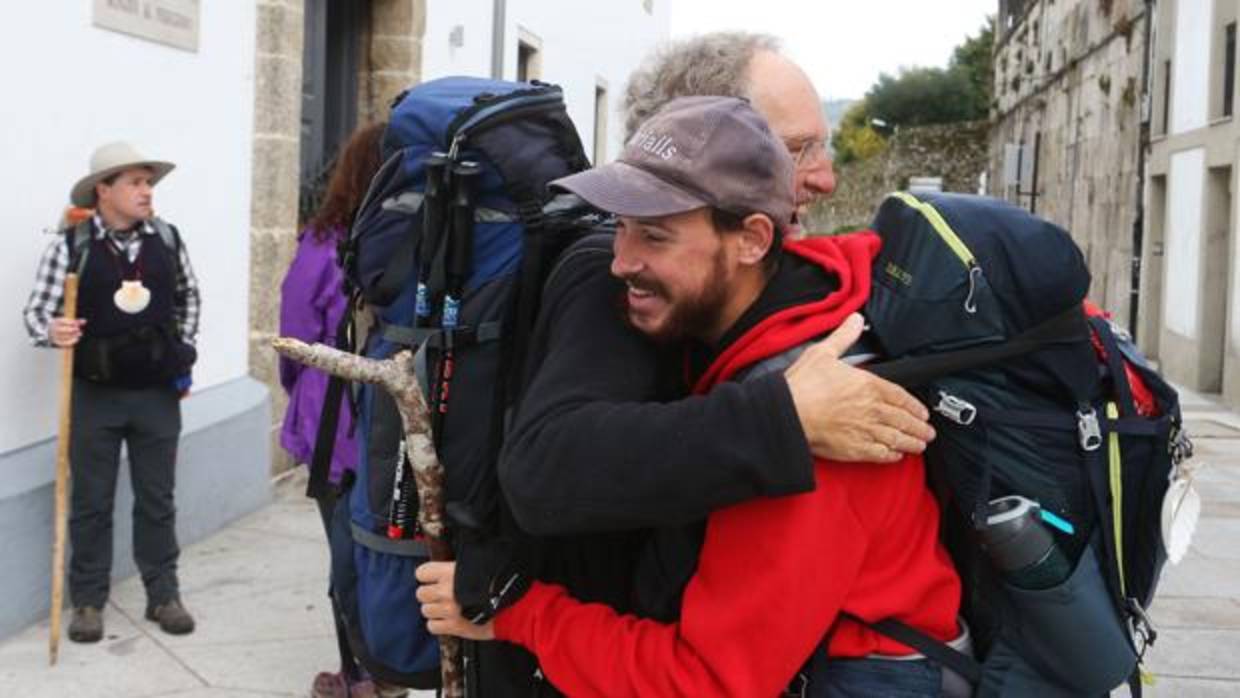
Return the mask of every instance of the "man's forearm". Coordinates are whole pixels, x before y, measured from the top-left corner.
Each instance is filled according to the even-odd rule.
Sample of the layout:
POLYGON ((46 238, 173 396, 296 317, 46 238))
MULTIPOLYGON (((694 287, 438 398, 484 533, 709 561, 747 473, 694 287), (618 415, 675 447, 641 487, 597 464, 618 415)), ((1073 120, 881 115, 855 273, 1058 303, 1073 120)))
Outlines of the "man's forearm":
POLYGON ((544 414, 513 433, 499 464, 501 483, 518 523, 531 534, 554 535, 672 525, 699 520, 716 509, 757 497, 792 494, 812 490, 812 460, 782 375, 773 375, 751 383, 722 385, 709 395, 667 403, 588 403, 544 414))

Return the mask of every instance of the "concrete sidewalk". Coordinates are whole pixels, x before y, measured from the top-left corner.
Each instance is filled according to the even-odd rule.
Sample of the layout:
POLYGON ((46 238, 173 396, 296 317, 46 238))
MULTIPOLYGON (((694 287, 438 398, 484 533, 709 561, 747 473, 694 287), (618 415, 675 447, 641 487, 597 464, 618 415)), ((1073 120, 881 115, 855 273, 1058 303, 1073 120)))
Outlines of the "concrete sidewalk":
POLYGON ((1147 656, 1147 665, 1156 675, 1156 683, 1145 695, 1181 698, 1234 698, 1240 695, 1240 415, 1205 396, 1180 390, 1187 430, 1194 443, 1197 487, 1203 501, 1202 516, 1188 555, 1179 565, 1165 568, 1151 614, 1160 635, 1147 656))
MULTIPOLYGON (((273 505, 184 550, 182 561, 183 597, 198 621, 198 631, 186 637, 167 636, 142 618, 144 600, 140 583, 135 577, 117 585, 105 614, 107 635, 102 643, 81 646, 62 639, 60 664, 52 669, 47 666, 47 622, 34 626, 0 645, 0 695, 4 697, 151 698, 158 697, 205 698, 306 695, 315 672, 336 666, 335 645, 325 593, 327 552, 314 504, 302 496, 302 480, 294 478, 279 483, 273 505)), ((1201 396, 1184 393, 1185 412, 1199 462, 1198 488, 1204 500, 1203 516, 1190 553, 1180 565, 1166 570, 1152 614, 1161 635, 1146 660, 1159 679, 1146 696, 1218 698, 1240 696, 1240 416, 1201 396)), ((433 694, 421 691, 415 698, 428 698, 433 694)))
POLYGON ((329 556, 314 503, 303 496, 304 483, 300 473, 277 484, 273 504, 183 551, 181 561, 182 597, 198 622, 195 634, 179 637, 167 635, 143 617, 145 599, 139 578, 133 577, 115 586, 105 613, 105 639, 91 646, 72 643, 62 634, 58 666, 48 668, 48 624, 45 620, 0 645, 0 696, 7 698, 152 698, 159 697, 198 698, 306 696, 315 673, 339 666, 325 587, 329 556))

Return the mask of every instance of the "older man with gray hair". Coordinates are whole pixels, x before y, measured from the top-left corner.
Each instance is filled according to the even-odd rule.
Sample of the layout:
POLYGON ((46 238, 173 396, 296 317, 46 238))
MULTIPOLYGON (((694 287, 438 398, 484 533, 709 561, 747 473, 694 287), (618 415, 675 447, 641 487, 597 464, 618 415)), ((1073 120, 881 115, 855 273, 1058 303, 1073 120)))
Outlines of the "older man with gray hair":
MULTIPOLYGON (((779 41, 770 35, 742 32, 715 32, 669 45, 651 56, 630 78, 624 98, 626 142, 638 127, 668 102, 677 97, 701 95, 744 97, 768 120, 772 130, 788 149, 794 160, 798 221, 803 220, 809 204, 816 198, 829 196, 835 190, 836 180, 828 147, 829 129, 818 94, 806 73, 795 63, 781 54, 779 41)), ((789 235, 799 235, 799 225, 795 222, 789 235)))

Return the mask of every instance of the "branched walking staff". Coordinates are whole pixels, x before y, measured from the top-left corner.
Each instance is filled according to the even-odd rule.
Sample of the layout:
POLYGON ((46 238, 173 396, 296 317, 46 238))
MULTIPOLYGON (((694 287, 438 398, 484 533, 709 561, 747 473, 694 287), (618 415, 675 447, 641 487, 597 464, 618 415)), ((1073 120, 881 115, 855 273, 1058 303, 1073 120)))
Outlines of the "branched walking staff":
MULTIPOLYGON (((392 396, 401 415, 407 451, 414 475, 418 499, 418 522, 427 539, 432 561, 448 561, 454 557, 444 537, 444 470, 436 454, 426 401, 413 370, 413 353, 405 350, 386 360, 369 359, 320 344, 310 345, 294 339, 281 337, 273 340, 273 348, 284 356, 347 380, 380 386, 392 396)), ((439 636, 443 698, 460 698, 464 696, 459 641, 455 637, 439 636)))

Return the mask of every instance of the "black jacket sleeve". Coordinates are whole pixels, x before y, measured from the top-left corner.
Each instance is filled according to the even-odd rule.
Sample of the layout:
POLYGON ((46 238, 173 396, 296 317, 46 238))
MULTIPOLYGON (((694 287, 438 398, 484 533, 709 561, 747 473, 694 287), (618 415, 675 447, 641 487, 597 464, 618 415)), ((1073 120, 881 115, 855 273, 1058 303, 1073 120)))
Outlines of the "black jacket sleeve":
POLYGON ((498 464, 500 482, 517 523, 530 534, 546 536, 680 524, 704 518, 710 511, 752 498, 805 492, 813 488, 812 459, 782 373, 747 382, 721 384, 708 395, 660 403, 660 349, 625 324, 618 305, 623 286, 608 273, 609 255, 599 255, 556 273, 553 286, 547 290, 533 344, 542 351, 532 370, 498 464))

